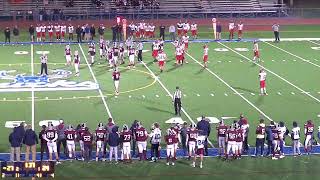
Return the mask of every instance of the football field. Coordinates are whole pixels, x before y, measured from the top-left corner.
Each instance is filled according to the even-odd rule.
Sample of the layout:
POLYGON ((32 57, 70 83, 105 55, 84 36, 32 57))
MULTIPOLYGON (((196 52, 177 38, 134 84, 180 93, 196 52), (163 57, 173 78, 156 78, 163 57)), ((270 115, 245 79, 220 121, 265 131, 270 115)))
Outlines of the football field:
MULTIPOLYGON (((130 125, 136 119, 140 121, 149 129, 152 123, 159 122, 163 130, 170 126, 164 122, 175 116, 171 98, 176 86, 180 87, 183 93, 182 105, 184 110, 181 118, 189 124, 202 115, 219 118, 224 117, 238 117, 242 112, 250 123, 249 144, 255 146, 255 130, 260 118, 265 119, 267 124, 272 120, 277 122, 284 121, 287 128, 291 129, 293 120, 302 128, 305 121, 311 119, 319 126, 318 120, 320 99, 320 87, 319 83, 320 71, 320 40, 315 38, 303 39, 288 38, 276 44, 269 39, 262 39, 259 43, 261 61, 257 63, 253 62, 253 41, 229 42, 209 42, 209 59, 208 68, 203 68, 202 63, 203 48, 204 42, 191 42, 186 57, 188 63, 181 66, 175 66, 174 46, 170 43, 166 43, 164 47, 168 57, 164 72, 160 73, 157 63, 153 63, 151 52, 151 44, 146 43, 143 55, 144 62, 136 65, 136 69, 127 69, 128 58, 125 59, 126 64, 119 67, 121 75, 120 84, 120 94, 116 97, 114 90, 112 74, 105 59, 100 59, 96 54, 96 64, 90 68, 87 44, 71 44, 71 51, 79 50, 81 58, 80 77, 74 76, 74 67, 65 65, 64 44, 37 44, 5 45, 0 48, 1 57, 0 64, 0 110, 1 118, 0 125, 3 129, 0 133, 0 152, 9 152, 8 135, 12 130, 4 128, 7 121, 23 121, 34 126, 38 133, 40 129, 39 122, 46 120, 55 120, 64 119, 65 123, 75 126, 80 123, 86 123, 90 129, 94 130, 99 122, 107 123, 108 117, 113 117, 115 123, 121 127, 124 123, 130 125), (40 57, 43 52, 48 53, 48 61, 49 75, 47 79, 41 79, 38 75, 40 68, 40 57), (268 96, 260 96, 258 73, 262 67, 267 71, 267 90, 268 96)), ((192 170, 186 160, 178 163, 178 173, 174 172, 170 168, 164 176, 160 176, 160 170, 168 169, 163 162, 151 167, 146 163, 138 163, 141 167, 122 165, 118 167, 110 167, 111 175, 100 175, 104 169, 99 170, 99 163, 94 163, 87 166, 80 163, 75 164, 67 162, 57 167, 57 175, 65 178, 78 177, 85 177, 93 179, 138 179, 145 171, 147 179, 165 179, 170 177, 174 179, 195 178, 203 179, 214 178, 223 179, 224 173, 223 168, 233 168, 234 172, 240 172, 240 176, 263 174, 264 169, 274 169, 282 167, 287 167, 282 171, 277 172, 279 176, 283 173, 288 176, 282 179, 288 179, 297 175, 303 177, 304 172, 300 171, 296 174, 292 173, 290 168, 302 162, 305 169, 316 164, 317 158, 304 157, 299 160, 288 158, 273 167, 273 163, 267 159, 259 160, 245 159, 235 163, 219 165, 220 161, 216 159, 208 161, 208 166, 202 170, 192 170), (92 166, 97 169, 87 174, 82 174, 79 170, 92 166), (190 170, 190 177, 181 175, 186 168, 190 170), (68 176, 63 172, 76 172, 80 175, 68 176), (242 164, 247 165, 249 174, 241 169, 242 164), (256 168, 260 161, 264 166, 256 168), (216 168, 222 172, 212 173, 216 168)), ((216 146, 215 124, 212 124, 212 132, 209 140, 216 146)), ((291 145, 291 140, 287 137, 287 144, 291 145)), ((269 178, 264 174, 262 179, 269 178)), ((231 124, 231 119, 225 122, 231 124)))

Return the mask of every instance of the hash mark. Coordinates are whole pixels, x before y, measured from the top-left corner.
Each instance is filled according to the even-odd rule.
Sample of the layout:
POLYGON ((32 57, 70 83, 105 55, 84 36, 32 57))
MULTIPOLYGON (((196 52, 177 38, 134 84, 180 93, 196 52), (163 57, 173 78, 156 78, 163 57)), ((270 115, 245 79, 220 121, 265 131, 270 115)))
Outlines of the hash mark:
POLYGON ((159 96, 160 95, 156 95, 157 99, 159 96))
POLYGON ((210 95, 213 96, 215 95, 211 93, 210 95))
POLYGON ((226 93, 223 94, 226 96, 228 96, 228 94, 226 93))
POLYGON ((143 98, 145 98, 145 95, 142 95, 143 98))
POLYGON ((198 98, 200 95, 201 94, 197 94, 198 98))
POLYGON ((254 93, 250 93, 252 95, 256 95, 254 93))
POLYGON ((293 92, 290 93, 293 95, 295 95, 295 93, 293 92))
POLYGON ((59 97, 59 99, 62 99, 62 97, 59 97))
POLYGON ((278 95, 282 95, 281 92, 277 92, 278 95))
POLYGON ((129 95, 129 99, 130 98, 133 96, 129 95))

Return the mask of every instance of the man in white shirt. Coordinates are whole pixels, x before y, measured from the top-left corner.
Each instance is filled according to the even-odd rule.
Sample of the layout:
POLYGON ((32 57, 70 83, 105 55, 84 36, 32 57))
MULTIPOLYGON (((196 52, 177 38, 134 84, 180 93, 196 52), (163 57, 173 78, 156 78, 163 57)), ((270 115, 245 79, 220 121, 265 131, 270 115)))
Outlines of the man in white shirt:
POLYGON ((68 28, 69 38, 68 36, 69 41, 72 40, 73 40, 73 36, 74 28, 71 24, 69 24, 68 28))
POLYGON ((161 132, 160 127, 158 123, 154 123, 152 127, 152 130, 149 136, 151 138, 150 143, 151 141, 151 162, 156 162, 157 160, 158 155, 159 151, 159 149, 161 141, 161 132))
POLYGON ((297 154, 300 155, 301 155, 300 148, 300 126, 299 128, 297 122, 294 121, 293 124, 293 128, 291 132, 291 138, 293 142, 293 154, 295 158, 297 154))

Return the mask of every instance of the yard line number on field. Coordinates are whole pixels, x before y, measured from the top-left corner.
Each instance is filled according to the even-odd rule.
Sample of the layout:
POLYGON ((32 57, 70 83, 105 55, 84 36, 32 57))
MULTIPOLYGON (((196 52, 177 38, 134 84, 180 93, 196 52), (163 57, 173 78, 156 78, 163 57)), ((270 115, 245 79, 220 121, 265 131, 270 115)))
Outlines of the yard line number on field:
MULTIPOLYGON (((80 43, 78 44, 84 58, 91 74, 95 82, 95 83, 99 85, 97 80, 91 67, 88 62, 87 58, 80 43)), ((107 104, 104 96, 101 90, 100 85, 98 91, 99 93, 101 98, 107 112, 109 117, 112 117, 110 110, 107 104)))
MULTIPOLYGON (((220 42, 217 42, 221 45, 235 53, 251 62, 255 64, 261 68, 265 69, 267 71, 280 79, 292 86, 302 92, 308 92, 290 82, 276 73, 259 64, 259 63, 254 62, 249 58, 236 51, 220 42)), ((320 103, 320 100, 317 98, 313 96, 309 93, 305 93, 305 94, 319 103, 320 103)))
MULTIPOLYGON (((142 63, 147 70, 151 73, 158 82, 163 89, 164 89, 171 99, 173 98, 173 96, 170 92, 159 79, 147 65, 143 62, 142 63)), ((181 109, 182 111, 190 121, 191 123, 196 124, 192 119, 188 113, 187 113, 183 107, 181 109)), ((208 143, 213 147, 214 147, 212 143, 210 143, 212 142, 208 140, 208 143)))

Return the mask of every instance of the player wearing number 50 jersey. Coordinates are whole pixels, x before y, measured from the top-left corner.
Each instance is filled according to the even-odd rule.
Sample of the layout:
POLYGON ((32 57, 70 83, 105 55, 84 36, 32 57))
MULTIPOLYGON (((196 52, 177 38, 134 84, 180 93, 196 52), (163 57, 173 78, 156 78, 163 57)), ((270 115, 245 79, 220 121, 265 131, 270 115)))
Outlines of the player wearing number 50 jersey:
POLYGON ((139 159, 140 161, 142 160, 146 160, 146 156, 147 144, 148 133, 144 127, 142 126, 141 122, 138 122, 138 128, 136 129, 135 136, 137 143, 138 151, 139 155, 139 159))
POLYGON ((125 163, 126 162, 131 162, 131 145, 132 135, 132 131, 127 127, 129 126, 125 125, 124 124, 123 129, 120 136, 122 142, 123 154, 125 163))
POLYGON ((106 138, 107 132, 102 123, 100 123, 99 122, 98 127, 95 131, 96 145, 96 161, 100 160, 99 159, 100 151, 103 157, 103 155, 105 150, 104 147, 105 147, 104 144, 106 138))
POLYGON ((64 133, 66 138, 66 140, 69 156, 70 159, 74 159, 76 157, 75 154, 75 144, 76 136, 76 132, 70 124, 64 133))
POLYGON ((196 139, 196 144, 197 152, 194 156, 194 160, 192 164, 192 167, 196 167, 197 155, 200 156, 200 165, 199 165, 201 169, 203 167, 203 163, 204 147, 206 139, 206 136, 204 136, 199 133, 196 139))
POLYGON ((55 153, 55 157, 58 164, 59 162, 59 157, 57 151, 57 145, 56 140, 57 142, 58 136, 57 131, 54 129, 52 124, 50 124, 47 130, 46 130, 43 138, 45 139, 47 143, 47 147, 49 152, 49 160, 52 161, 52 153, 55 153))

